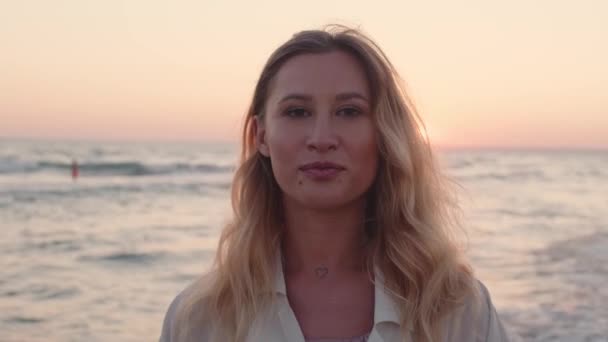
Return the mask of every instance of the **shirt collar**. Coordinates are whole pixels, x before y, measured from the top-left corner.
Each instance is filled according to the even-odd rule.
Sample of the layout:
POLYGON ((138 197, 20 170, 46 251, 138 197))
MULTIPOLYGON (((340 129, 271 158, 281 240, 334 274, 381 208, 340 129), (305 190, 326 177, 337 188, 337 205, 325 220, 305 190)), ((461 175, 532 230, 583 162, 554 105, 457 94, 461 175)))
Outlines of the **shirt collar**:
MULTIPOLYGON (((395 303, 388 292, 385 288, 385 283, 382 271, 376 266, 374 266, 374 275, 375 279, 374 292, 375 299, 374 304, 374 325, 383 322, 388 322, 400 325, 400 321, 398 311, 395 303)), ((277 267, 275 274, 275 293, 287 296, 286 290, 286 286, 283 269, 282 258, 279 252, 276 263, 277 267)), ((408 324, 408 330, 411 330, 411 324, 408 324)))
POLYGON ((374 285, 375 291, 374 314, 374 324, 377 324, 381 322, 391 322, 400 325, 399 315, 395 303, 385 288, 385 280, 382 271, 376 266, 374 266, 374 285))

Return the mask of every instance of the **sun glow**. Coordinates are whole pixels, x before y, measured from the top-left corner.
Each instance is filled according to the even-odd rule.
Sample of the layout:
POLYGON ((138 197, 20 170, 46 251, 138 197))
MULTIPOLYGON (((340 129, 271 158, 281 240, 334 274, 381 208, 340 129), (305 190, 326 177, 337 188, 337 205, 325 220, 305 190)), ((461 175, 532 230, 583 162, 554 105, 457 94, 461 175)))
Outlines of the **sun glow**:
POLYGON ((439 131, 435 127, 431 127, 431 126, 426 125, 423 127, 422 125, 419 129, 419 131, 422 137, 429 142, 434 145, 442 143, 441 139, 441 135, 439 131))
POLYGON ((421 134, 435 145, 484 147, 589 147, 608 148, 608 98, 604 87, 608 76, 608 44, 603 43, 608 29, 608 1, 595 1, 593 6, 585 6, 573 1, 476 1, 475 12, 457 2, 445 2, 439 9, 431 2, 394 2, 392 10, 363 1, 330 1, 312 0, 293 17, 293 6, 288 2, 271 0, 262 7, 256 1, 242 2, 237 13, 228 1, 187 1, 175 6, 163 1, 93 1, 63 0, 60 7, 53 1, 38 1, 34 7, 27 1, 4 1, 0 6, 0 76, 0 137, 132 140, 239 140, 238 130, 260 72, 269 55, 295 32, 337 22, 362 29, 381 47, 403 79, 402 85, 429 127, 421 134))

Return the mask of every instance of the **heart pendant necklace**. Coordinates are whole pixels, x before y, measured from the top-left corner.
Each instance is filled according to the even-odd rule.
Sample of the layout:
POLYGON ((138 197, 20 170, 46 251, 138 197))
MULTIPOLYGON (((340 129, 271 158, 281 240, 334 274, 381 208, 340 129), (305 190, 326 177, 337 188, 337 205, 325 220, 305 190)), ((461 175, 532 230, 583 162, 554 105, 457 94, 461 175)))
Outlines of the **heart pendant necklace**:
POLYGON ((326 277, 328 273, 328 268, 325 266, 320 266, 315 269, 315 273, 317 277, 317 278, 322 279, 326 277))

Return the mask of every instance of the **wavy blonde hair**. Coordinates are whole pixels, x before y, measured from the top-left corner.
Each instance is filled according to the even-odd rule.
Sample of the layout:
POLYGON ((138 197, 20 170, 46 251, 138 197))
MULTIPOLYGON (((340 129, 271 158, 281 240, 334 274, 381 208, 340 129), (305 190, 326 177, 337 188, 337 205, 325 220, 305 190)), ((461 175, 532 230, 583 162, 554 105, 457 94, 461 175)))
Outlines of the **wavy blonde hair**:
POLYGON ((384 275, 386 288, 398 305, 404 336, 408 325, 413 328, 417 341, 440 341, 440 319, 463 302, 468 295, 476 296, 477 286, 471 267, 465 259, 453 232, 459 225, 459 211, 452 182, 441 173, 426 135, 424 126, 407 95, 396 70, 378 46, 358 30, 341 26, 331 25, 322 30, 303 31, 296 34, 273 53, 262 70, 244 124, 241 156, 232 185, 233 218, 222 231, 209 279, 195 284, 178 306, 172 341, 186 341, 196 328, 206 324, 214 330, 218 341, 244 341, 256 315, 273 303, 276 255, 281 247, 282 231, 281 191, 271 171, 270 160, 258 152, 253 121, 256 114, 263 117, 273 78, 284 63, 296 55, 325 53, 338 50, 349 53, 359 60, 365 71, 370 87, 380 158, 376 179, 369 192, 366 225, 370 255, 366 263, 368 274, 376 265, 384 275))

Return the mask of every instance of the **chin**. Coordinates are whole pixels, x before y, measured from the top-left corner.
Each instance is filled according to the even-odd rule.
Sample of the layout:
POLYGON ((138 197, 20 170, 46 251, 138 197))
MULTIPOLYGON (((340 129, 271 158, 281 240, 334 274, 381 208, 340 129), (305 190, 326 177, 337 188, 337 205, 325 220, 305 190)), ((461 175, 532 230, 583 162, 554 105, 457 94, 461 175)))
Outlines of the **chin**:
POLYGON ((353 201, 348 198, 344 198, 344 196, 336 195, 328 195, 317 194, 313 195, 303 196, 297 199, 297 202, 304 207, 311 209, 318 210, 328 210, 337 208, 342 207, 353 201))

